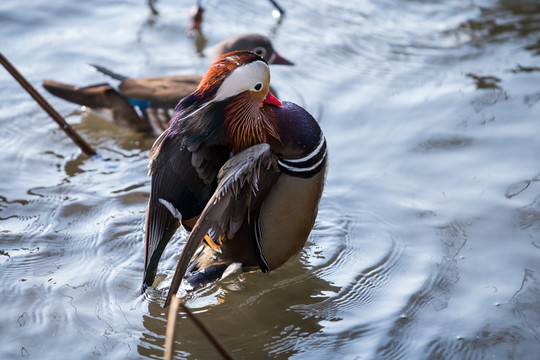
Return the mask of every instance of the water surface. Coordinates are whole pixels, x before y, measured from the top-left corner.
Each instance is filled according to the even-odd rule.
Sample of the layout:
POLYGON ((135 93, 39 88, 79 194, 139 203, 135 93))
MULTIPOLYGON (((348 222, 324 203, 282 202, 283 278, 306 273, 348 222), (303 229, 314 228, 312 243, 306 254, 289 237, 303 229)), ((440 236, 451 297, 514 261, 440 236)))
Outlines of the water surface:
MULTIPOLYGON (((296 62, 295 68, 272 67, 272 81, 282 99, 300 103, 318 119, 328 139, 331 165, 315 228, 300 256, 272 274, 242 273, 189 295, 186 301, 237 358, 468 359, 536 359, 540 349, 540 7, 536 1, 418 1, 392 0, 279 2, 288 12, 282 22, 272 18, 269 1, 203 2, 207 10, 203 30, 207 46, 184 35, 183 28, 191 2, 155 1, 155 14, 146 1, 84 2, 28 0, 25 5, 9 0, 0 4, 0 49, 37 88, 45 78, 85 85, 107 80, 84 64, 97 63, 131 76, 203 73, 208 66, 208 48, 227 37, 252 31, 269 35, 280 53, 296 62)), ((83 155, 5 71, 0 71, 0 254, 2 359, 106 358, 111 359, 161 358, 167 314, 161 306, 164 294, 157 288, 140 297, 137 291, 141 281, 145 208, 149 190, 147 171, 148 151, 154 139, 122 129, 90 112, 40 91, 101 154, 98 160, 83 155)), ((177 358, 215 358, 217 354, 189 321, 182 315, 176 342, 177 358)), ((158 272, 161 280, 172 272, 186 235, 180 232, 166 251, 158 272)))

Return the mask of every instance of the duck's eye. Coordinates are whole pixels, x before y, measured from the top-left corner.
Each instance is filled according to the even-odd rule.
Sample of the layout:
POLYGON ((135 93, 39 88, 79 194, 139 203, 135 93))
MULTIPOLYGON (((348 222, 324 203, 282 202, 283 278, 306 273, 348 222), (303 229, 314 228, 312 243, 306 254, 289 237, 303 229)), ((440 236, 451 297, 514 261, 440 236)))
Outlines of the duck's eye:
POLYGON ((258 82, 260 83, 255 84, 253 88, 255 91, 259 91, 261 90, 263 86, 262 83, 258 82))
POLYGON ((266 49, 262 47, 256 47, 253 51, 255 54, 260 56, 264 58, 264 57, 266 54, 266 49))

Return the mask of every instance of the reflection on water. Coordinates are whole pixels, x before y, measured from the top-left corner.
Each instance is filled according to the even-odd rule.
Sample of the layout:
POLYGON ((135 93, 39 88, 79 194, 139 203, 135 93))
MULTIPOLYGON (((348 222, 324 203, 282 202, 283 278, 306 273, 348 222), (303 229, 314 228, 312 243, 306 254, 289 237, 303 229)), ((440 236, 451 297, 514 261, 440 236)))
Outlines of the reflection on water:
MULTIPOLYGON (((0 42, 4 53, 36 87, 43 78, 71 79, 74 84, 94 84, 98 75, 83 64, 98 63, 133 76, 203 73, 207 66, 207 47, 238 33, 259 32, 270 35, 280 53, 296 62, 296 67, 272 69, 272 80, 282 99, 299 103, 318 118, 329 142, 330 170, 315 229, 299 257, 273 273, 242 272, 186 296, 187 303, 237 358, 482 359, 535 359, 540 349, 540 251, 539 104, 540 4, 535 1, 368 1, 345 3, 340 1, 283 3, 288 15, 278 20, 272 18, 268 2, 208 2, 202 34, 193 38, 183 33, 191 2, 184 4, 150 1, 92 4, 34 0, 24 8, 6 1, 0 5, 0 42)), ((82 358, 161 358, 166 322, 162 290, 153 289, 141 296, 138 291, 142 275, 143 229, 148 193, 147 158, 154 139, 122 129, 97 115, 51 96, 47 98, 101 154, 95 159, 81 154, 6 73, 0 73, 0 243, 0 280, 3 284, 0 358, 63 358, 67 352, 82 358)), ((213 358, 217 354, 182 313, 177 325, 176 354, 177 358, 213 358)), ((168 247, 158 270, 161 281, 171 274, 187 234, 179 232, 168 247)))

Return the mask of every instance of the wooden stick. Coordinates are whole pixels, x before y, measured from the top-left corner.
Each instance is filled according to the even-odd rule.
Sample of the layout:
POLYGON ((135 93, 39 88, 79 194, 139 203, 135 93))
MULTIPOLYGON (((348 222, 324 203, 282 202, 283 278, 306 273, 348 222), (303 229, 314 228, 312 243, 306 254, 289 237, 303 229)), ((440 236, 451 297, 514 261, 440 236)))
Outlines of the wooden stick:
POLYGON ((179 307, 181 307, 184 312, 186 312, 187 316, 205 336, 225 360, 233 360, 234 358, 228 350, 224 348, 215 335, 202 323, 180 299, 175 295, 173 295, 169 308, 166 332, 165 345, 165 349, 164 360, 171 360, 174 352, 174 339, 176 331, 176 321, 179 307))
POLYGON ((57 122, 60 127, 86 155, 93 156, 97 154, 95 150, 81 137, 62 117, 35 89, 0 52, 0 62, 6 69, 46 112, 57 122))

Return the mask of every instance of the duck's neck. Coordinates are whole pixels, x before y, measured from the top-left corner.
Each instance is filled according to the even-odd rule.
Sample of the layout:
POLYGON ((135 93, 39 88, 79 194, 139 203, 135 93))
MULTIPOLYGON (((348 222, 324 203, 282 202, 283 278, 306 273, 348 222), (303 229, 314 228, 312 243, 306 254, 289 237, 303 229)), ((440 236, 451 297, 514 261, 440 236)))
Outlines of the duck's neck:
POLYGON ((280 139, 275 122, 270 111, 265 111, 268 105, 261 107, 256 103, 239 100, 228 103, 225 109, 224 128, 228 139, 235 154, 251 146, 263 143, 279 142, 280 139))

